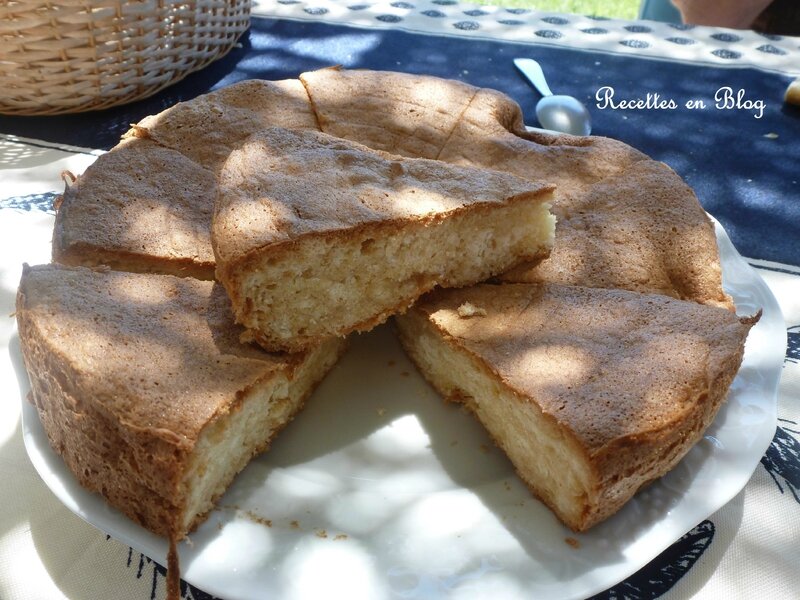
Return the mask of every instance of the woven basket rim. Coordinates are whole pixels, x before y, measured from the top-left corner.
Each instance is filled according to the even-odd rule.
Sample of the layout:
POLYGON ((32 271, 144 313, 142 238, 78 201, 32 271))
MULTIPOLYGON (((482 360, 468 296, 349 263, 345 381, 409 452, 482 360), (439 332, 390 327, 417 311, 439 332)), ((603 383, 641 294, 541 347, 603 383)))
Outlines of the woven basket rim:
POLYGON ((0 114, 37 115, 60 114, 104 109, 146 98, 181 80, 229 53, 250 25, 251 0, 191 0, 180 2, 165 0, 141 0, 137 2, 124 2, 117 0, 66 0, 55 4, 38 0, 18 0, 0 5, 0 114))

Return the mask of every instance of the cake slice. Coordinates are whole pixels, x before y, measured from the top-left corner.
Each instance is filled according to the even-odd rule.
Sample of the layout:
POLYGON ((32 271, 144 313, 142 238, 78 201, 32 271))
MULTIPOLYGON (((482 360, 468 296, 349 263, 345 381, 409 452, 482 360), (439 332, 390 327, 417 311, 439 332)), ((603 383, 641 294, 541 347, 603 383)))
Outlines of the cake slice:
POLYGON ((643 160, 633 164, 621 173, 598 182, 581 194, 557 197, 551 208, 557 219, 556 240, 550 256, 539 264, 519 267, 501 276, 504 281, 537 283, 542 282, 603 288, 617 288, 648 293, 656 293, 734 310, 733 301, 723 288, 719 253, 714 227, 691 188, 668 166, 657 161, 643 160))
POLYGON ((217 266, 216 275, 228 291, 237 318, 265 348, 295 351, 328 337, 366 330, 408 307, 415 299, 435 286, 460 286, 487 279, 523 262, 536 260, 547 254, 552 244, 554 223, 546 205, 553 187, 529 182, 503 173, 459 167, 424 159, 408 159, 379 152, 322 133, 270 128, 253 135, 239 150, 234 151, 220 174, 220 191, 211 228, 217 266))
POLYGON ((427 76, 387 71, 355 70, 327 68, 301 74, 300 79, 306 88, 321 131, 325 133, 360 143, 371 148, 409 157, 436 159, 455 128, 462 114, 479 88, 459 81, 427 76))
POLYGON ((438 290, 422 299, 409 312, 396 318, 402 343, 423 374, 444 397, 467 405, 510 459, 524 483, 571 529, 582 532, 618 511, 641 486, 669 471, 702 435, 715 416, 740 365, 747 333, 757 318, 741 319, 728 310, 664 297, 627 291, 553 285, 487 284, 456 290, 438 290))
POLYGON ((109 503, 152 532, 178 541, 202 521, 232 480, 255 454, 266 449, 276 432, 286 425, 337 359, 344 345, 336 339, 297 355, 275 355, 239 342, 240 328, 234 324, 229 302, 219 283, 163 275, 137 274, 48 265, 24 268, 17 299, 17 318, 22 352, 31 383, 31 401, 35 404, 48 438, 83 487, 102 495, 109 503))
POLYGON ((620 141, 598 136, 581 136, 527 131, 519 105, 508 96, 496 90, 482 88, 477 91, 459 118, 437 158, 446 162, 495 169, 533 180, 553 182, 556 186, 556 199, 578 193, 601 180, 620 173, 636 162, 648 159, 646 155, 620 141))
POLYGON ((210 233, 212 213, 217 191, 217 183, 214 174, 177 151, 162 147, 149 139, 126 139, 109 152, 100 156, 74 183, 68 186, 58 204, 52 244, 53 260, 62 264, 90 266, 105 265, 126 271, 162 273, 213 280, 215 265, 210 233))
POLYGON ((252 133, 268 126, 277 126, 295 129, 318 129, 317 121, 305 89, 299 79, 275 81, 259 80, 246 80, 174 105, 157 114, 148 116, 132 127, 127 136, 151 139, 163 146, 180 152, 190 159, 217 174, 230 152, 252 133))

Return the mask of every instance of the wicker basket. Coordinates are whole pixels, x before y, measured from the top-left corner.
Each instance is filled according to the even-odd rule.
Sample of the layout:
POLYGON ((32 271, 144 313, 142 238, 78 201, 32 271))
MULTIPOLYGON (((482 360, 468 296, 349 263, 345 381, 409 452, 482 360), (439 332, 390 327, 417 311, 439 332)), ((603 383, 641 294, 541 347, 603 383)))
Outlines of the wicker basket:
POLYGON ((169 0, 142 0, 130 2, 111 0, 65 0, 54 2, 39 0, 0 0, 0 113, 21 115, 54 114, 102 109, 147 97, 226 54, 249 25, 251 0, 202 0, 177 2, 169 0))

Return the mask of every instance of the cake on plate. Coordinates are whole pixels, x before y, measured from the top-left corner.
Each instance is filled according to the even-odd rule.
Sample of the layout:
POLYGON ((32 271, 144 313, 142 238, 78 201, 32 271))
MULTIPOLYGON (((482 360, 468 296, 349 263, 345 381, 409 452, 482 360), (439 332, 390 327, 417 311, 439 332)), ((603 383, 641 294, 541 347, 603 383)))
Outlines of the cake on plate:
POLYGON ((238 340, 242 330, 234 322, 228 298, 218 283, 158 274, 143 274, 54 265, 25 267, 18 291, 16 314, 22 351, 31 382, 31 395, 51 444, 85 488, 102 494, 107 501, 148 530, 178 541, 201 522, 238 472, 290 421, 342 352, 345 344, 336 338, 300 354, 271 354, 238 340))
POLYGON ((641 486, 671 469, 711 423, 741 362, 745 337, 758 316, 740 319, 723 287, 714 227, 690 188, 668 167, 617 140, 527 130, 518 104, 498 91, 428 76, 325 68, 290 80, 241 82, 176 105, 136 123, 120 142, 71 183, 57 205, 52 258, 58 265, 26 268, 19 288, 17 318, 34 400, 51 443, 80 481, 147 529, 170 538, 170 594, 178 595, 175 542, 200 522, 238 471, 286 424, 343 351, 342 335, 368 329, 396 313, 402 342, 427 379, 446 397, 467 404, 510 458, 522 478, 568 527, 582 532, 618 511, 641 486), (270 353, 247 341, 294 353, 270 353))
POLYGON ((212 237, 217 264, 217 276, 229 293, 237 318, 261 345, 271 350, 295 351, 326 338, 370 329, 393 314, 407 309, 419 296, 436 286, 455 287, 475 283, 499 274, 516 265, 540 259, 548 254, 553 242, 554 221, 548 209, 552 188, 499 172, 451 165, 434 160, 402 158, 321 133, 272 128, 254 134, 229 158, 220 174, 218 199, 213 220, 212 237))
POLYGON ((485 284, 457 290, 438 290, 423 298, 410 312, 396 318, 403 345, 426 379, 447 399, 465 403, 512 462, 521 479, 571 529, 582 532, 618 511, 644 484, 667 473, 700 438, 716 414, 742 361, 745 338, 757 318, 740 318, 727 309, 678 300, 661 295, 552 284, 485 284))

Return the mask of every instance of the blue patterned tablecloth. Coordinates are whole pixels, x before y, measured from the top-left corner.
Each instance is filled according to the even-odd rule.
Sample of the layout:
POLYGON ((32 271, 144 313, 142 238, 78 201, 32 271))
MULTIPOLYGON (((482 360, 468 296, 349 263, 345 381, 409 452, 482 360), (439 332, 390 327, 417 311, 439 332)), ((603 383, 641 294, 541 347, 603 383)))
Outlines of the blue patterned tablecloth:
MULTIPOLYGON (((323 0, 280 0, 255 6, 252 27, 232 54, 146 101, 96 113, 58 117, 0 117, 0 233, 4 256, 0 297, 5 314, 11 314, 21 261, 46 262, 53 198, 62 190, 61 171, 82 172, 98 155, 115 144, 128 125, 175 102, 247 78, 281 79, 331 64, 432 74, 501 90, 519 102, 532 126, 537 96, 513 68, 512 58, 528 55, 544 63, 553 90, 578 96, 591 108, 596 134, 618 138, 670 165, 694 187, 704 207, 722 223, 738 250, 769 284, 783 311, 789 341, 780 389, 779 425, 772 443, 745 490, 728 505, 699 524, 638 573, 596 598, 752 598, 761 593, 772 598, 800 598, 800 368, 800 110, 781 101, 785 88, 800 72, 800 39, 711 28, 613 20, 503 8, 465 5, 449 0, 383 2, 323 0), (652 97, 674 101, 675 108, 601 108, 598 92, 611 87, 617 100, 652 97), (727 106, 726 89, 738 100, 727 106)), ((18 398, 1 398, 0 473, 7 483, 0 491, 0 599, 96 599, 143 600, 164 597, 164 568, 79 520, 50 496, 27 460, 21 439, 18 398)), ((14 327, 10 319, 0 329, 6 356, 14 327)), ((212 597, 184 583, 183 598, 199 600, 212 597)), ((15 377, 14 365, 4 362, 3 378, 15 377)))

